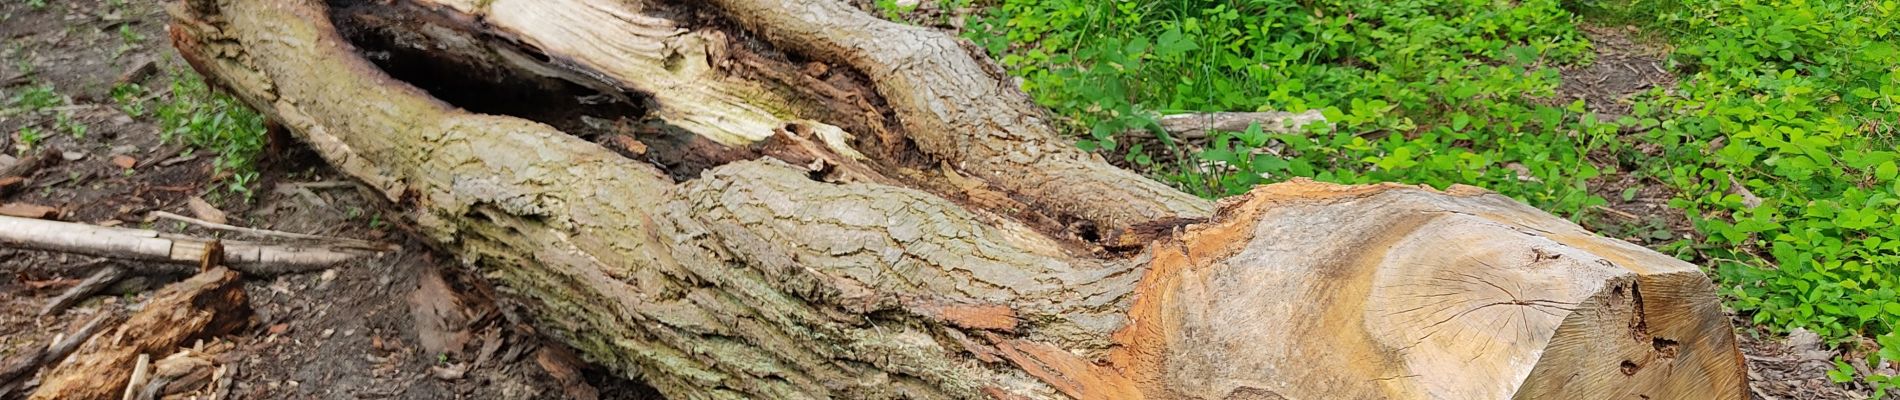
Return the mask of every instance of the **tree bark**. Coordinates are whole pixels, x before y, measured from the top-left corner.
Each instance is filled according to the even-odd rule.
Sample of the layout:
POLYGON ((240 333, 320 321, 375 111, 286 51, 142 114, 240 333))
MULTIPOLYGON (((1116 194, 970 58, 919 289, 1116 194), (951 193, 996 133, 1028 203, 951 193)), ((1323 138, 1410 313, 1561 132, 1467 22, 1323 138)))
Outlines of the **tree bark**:
POLYGON ((1042 113, 968 45, 942 33, 880 21, 837 0, 721 0, 693 5, 617 0, 335 0, 188 0, 173 7, 172 40, 196 69, 295 132, 336 168, 378 189, 407 213, 415 229, 482 273, 541 330, 576 348, 587 360, 649 383, 674 398, 1467 398, 1742 397, 1742 361, 1712 285, 1695 266, 1623 242, 1594 236, 1574 224, 1481 189, 1460 186, 1444 191, 1401 185, 1342 186, 1300 180, 1266 186, 1216 206, 1075 151, 1041 120, 1042 113), (493 93, 550 93, 508 86, 592 91, 582 103, 533 109, 537 100, 497 106, 493 93), (638 120, 638 129, 598 128, 614 120, 638 120), (643 151, 618 154, 588 140, 643 151), (502 92, 468 92, 500 81, 502 92))

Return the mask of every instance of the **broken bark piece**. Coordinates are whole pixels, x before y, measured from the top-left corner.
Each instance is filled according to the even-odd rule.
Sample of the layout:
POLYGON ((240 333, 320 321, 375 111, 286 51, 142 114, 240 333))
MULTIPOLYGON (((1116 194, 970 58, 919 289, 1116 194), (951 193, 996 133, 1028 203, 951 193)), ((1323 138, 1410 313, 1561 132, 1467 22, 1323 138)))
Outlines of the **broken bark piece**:
POLYGON ((6 203, 0 205, 0 216, 36 219, 49 219, 57 217, 59 211, 57 208, 34 204, 26 203, 6 203))
POLYGON ((370 256, 375 252, 346 247, 317 245, 281 245, 234 241, 219 241, 145 230, 0 216, 0 243, 20 247, 122 259, 196 265, 204 261, 204 255, 214 242, 221 243, 224 252, 218 263, 253 274, 266 275, 312 271, 332 267, 343 262, 370 256))
POLYGON ((72 356, 72 360, 53 369, 42 381, 42 385, 30 398, 36 400, 78 400, 119 398, 134 374, 130 366, 142 354, 171 354, 194 340, 215 337, 233 332, 249 324, 252 314, 237 272, 219 266, 166 287, 153 296, 140 311, 115 328, 103 333, 98 340, 87 342, 72 356))

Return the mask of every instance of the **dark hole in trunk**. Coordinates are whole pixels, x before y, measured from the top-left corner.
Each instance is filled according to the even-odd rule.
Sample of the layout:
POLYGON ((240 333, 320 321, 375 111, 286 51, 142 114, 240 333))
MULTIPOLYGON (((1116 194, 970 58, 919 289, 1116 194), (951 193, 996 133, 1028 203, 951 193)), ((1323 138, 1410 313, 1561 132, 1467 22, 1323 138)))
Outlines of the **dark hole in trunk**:
POLYGON ((330 0, 331 18, 339 30, 364 56, 393 77, 429 92, 434 97, 471 112, 517 117, 543 123, 580 138, 599 143, 627 157, 655 164, 677 181, 694 179, 705 169, 736 160, 757 158, 751 149, 731 148, 646 117, 656 107, 649 96, 598 79, 573 64, 550 57, 489 30, 482 22, 424 7, 409 1, 330 0))

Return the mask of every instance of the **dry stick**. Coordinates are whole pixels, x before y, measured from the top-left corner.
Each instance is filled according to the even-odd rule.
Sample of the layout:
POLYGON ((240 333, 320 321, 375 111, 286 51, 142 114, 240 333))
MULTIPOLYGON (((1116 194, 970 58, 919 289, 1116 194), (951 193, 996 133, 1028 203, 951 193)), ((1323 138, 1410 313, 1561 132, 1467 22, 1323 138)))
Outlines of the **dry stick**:
MULTIPOLYGON (((76 304, 109 287, 126 276, 126 269, 115 265, 111 265, 101 269, 71 288, 49 301, 40 312, 40 316, 51 315, 62 311, 76 304)), ((100 263, 95 261, 94 265, 100 263)))
POLYGON ((337 245, 375 251, 396 251, 401 249, 397 245, 357 239, 344 238, 241 227, 208 221, 163 211, 154 211, 153 215, 160 218, 169 219, 182 222, 209 229, 243 233, 260 236, 296 239, 333 243, 337 245))
POLYGON ((329 268, 340 263, 368 256, 376 252, 351 247, 322 245, 278 245, 238 241, 220 241, 146 230, 0 216, 0 245, 20 248, 71 253, 131 260, 197 265, 210 247, 221 243, 225 254, 220 263, 248 274, 265 275, 305 272, 329 268))
MULTIPOLYGON (((1262 130, 1268 132, 1296 132, 1309 124, 1327 122, 1324 116, 1315 109, 1303 113, 1273 112, 1222 112, 1168 115, 1159 118, 1156 122, 1161 129, 1177 140, 1188 140, 1205 138, 1215 131, 1228 131, 1235 132, 1244 131, 1254 124, 1259 124, 1262 130)), ((1144 128, 1124 131, 1124 135, 1139 136, 1153 136, 1153 133, 1144 128)))

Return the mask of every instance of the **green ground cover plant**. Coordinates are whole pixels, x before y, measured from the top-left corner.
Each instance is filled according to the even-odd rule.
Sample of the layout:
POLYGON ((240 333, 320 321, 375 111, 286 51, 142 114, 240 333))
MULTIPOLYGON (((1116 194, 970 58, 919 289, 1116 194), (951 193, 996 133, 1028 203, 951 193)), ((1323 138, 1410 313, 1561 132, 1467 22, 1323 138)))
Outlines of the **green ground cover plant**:
MULTIPOLYGON (((1600 0, 1595 2, 1452 0, 1173 0, 1155 1, 1003 0, 987 4, 965 23, 966 36, 991 52, 1035 99, 1060 115, 1082 148, 1125 161, 1195 193, 1215 197, 1243 192, 1255 184, 1299 177, 1346 183, 1394 181, 1445 186, 1456 183, 1479 185, 1586 223, 1607 199, 1592 194, 1592 177, 1615 174, 1634 175, 1676 194, 1669 205, 1685 214, 1694 232, 1675 236, 1662 229, 1648 245, 1708 267, 1736 312, 1770 331, 1812 330, 1873 365, 1900 359, 1900 220, 1900 31, 1900 4, 1892 0, 1600 0), (1578 24, 1636 25, 1674 48, 1666 61, 1680 83, 1633 97, 1630 113, 1608 121, 1576 102, 1555 101, 1561 66, 1589 64, 1594 52, 1578 24), (1203 144, 1175 141, 1152 127, 1154 116, 1190 111, 1321 110, 1334 125, 1281 134, 1258 129, 1218 134, 1203 144), (1131 129, 1151 129, 1161 140, 1143 140, 1123 134, 1131 129)), ((1835 379, 1865 382, 1881 395, 1897 381, 1843 364, 1835 379)))

